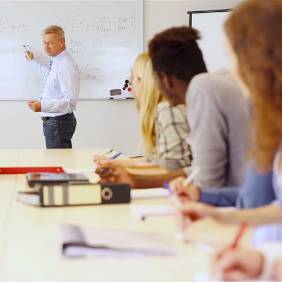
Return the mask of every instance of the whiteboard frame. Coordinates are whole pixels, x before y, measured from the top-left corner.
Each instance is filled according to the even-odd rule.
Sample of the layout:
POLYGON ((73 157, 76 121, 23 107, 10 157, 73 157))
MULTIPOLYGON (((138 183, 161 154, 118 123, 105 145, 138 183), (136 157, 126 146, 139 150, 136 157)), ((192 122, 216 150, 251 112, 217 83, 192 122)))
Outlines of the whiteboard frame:
POLYGON ((212 27, 211 24, 212 24, 211 20, 215 20, 217 24, 222 24, 222 17, 225 20, 233 9, 231 8, 225 8, 227 9, 204 10, 200 10, 188 11, 187 13, 189 17, 189 26, 190 28, 194 27, 195 29, 199 30, 201 37, 198 43, 203 55, 204 60, 206 64, 208 71, 212 72, 219 69, 230 69, 231 66, 229 57, 225 47, 224 38, 224 31, 222 31, 221 26, 217 29, 216 25, 213 33, 211 31, 212 27), (220 64, 212 58, 220 58, 220 64), (222 52, 219 52, 220 49, 223 48, 222 52), (212 39, 212 33, 215 37, 212 39))
POLYGON ((230 8, 228 8, 226 9, 209 10, 200 10, 188 11, 187 13, 189 17, 189 27, 193 27, 193 14, 206 13, 211 13, 226 12, 230 12, 233 10, 230 8))

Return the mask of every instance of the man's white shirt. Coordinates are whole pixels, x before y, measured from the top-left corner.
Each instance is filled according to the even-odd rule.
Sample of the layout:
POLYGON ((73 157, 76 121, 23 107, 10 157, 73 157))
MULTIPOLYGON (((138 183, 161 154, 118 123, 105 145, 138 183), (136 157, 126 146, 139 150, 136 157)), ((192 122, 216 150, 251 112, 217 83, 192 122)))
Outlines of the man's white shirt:
POLYGON ((36 70, 43 80, 46 80, 42 88, 41 97, 41 116, 48 117, 53 117, 63 115, 68 113, 72 113, 76 108, 76 103, 79 95, 80 83, 79 70, 76 64, 73 59, 65 49, 64 51, 52 58, 52 65, 51 70, 48 69, 48 65, 41 64, 35 60, 31 60, 30 62, 33 68, 36 70))

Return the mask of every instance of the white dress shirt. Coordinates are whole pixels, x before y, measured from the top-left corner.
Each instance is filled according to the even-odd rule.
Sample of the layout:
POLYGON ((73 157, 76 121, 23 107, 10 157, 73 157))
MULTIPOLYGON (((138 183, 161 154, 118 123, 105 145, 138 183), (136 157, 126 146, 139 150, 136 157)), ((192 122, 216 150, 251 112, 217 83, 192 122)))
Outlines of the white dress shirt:
POLYGON ((72 113, 76 108, 76 104, 79 94, 80 85, 79 70, 76 64, 73 59, 66 50, 64 50, 56 56, 52 58, 52 66, 50 71, 50 66, 42 64, 33 59, 31 62, 32 66, 38 73, 41 77, 44 83, 42 87, 40 100, 41 102, 41 116, 46 117, 53 117, 63 115, 68 113, 72 113))

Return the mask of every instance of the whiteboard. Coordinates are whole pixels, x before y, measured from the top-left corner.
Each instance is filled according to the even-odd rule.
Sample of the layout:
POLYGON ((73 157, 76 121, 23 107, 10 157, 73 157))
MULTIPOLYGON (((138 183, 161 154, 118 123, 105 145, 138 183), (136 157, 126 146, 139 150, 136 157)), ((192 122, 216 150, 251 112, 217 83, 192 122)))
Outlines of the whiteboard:
POLYGON ((203 53, 204 59, 206 63, 208 70, 212 71, 224 68, 230 69, 231 64, 229 59, 227 53, 224 41, 224 23, 230 12, 210 12, 206 13, 198 13, 192 14, 192 27, 200 31, 201 38, 199 41, 199 45, 203 53))
MULTIPOLYGON (((14 1, 0 2, 0 100, 19 100, 38 99, 40 92, 40 82, 39 78, 25 59, 22 46, 24 43, 32 51, 40 62, 47 63, 50 58, 43 52, 42 35, 42 30, 50 25, 58 25, 64 28, 66 40, 67 49, 79 66, 81 82, 80 99, 101 99, 110 98, 110 89, 121 89, 124 85, 124 81, 129 77, 130 69, 135 58, 143 50, 143 1, 100 1, 85 1, 81 2, 67 1, 58 1, 54 2, 46 1, 26 1, 20 2, 14 1)), ((127 91, 122 91, 121 97, 133 96, 127 91)))

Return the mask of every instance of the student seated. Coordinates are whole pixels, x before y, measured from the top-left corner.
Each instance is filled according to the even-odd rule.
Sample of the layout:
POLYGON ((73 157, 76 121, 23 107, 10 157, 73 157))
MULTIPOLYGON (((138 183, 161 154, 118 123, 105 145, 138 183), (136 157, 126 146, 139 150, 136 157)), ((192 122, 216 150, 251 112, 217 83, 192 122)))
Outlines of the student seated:
MULTIPOLYGON (((154 164, 170 170, 177 170, 190 167, 192 158, 190 146, 186 141, 188 137, 190 130, 186 116, 184 103, 174 106, 170 105, 165 97, 160 92, 154 80, 151 61, 148 53, 141 53, 136 59, 133 65, 131 73, 131 80, 133 92, 135 96, 136 106, 140 114, 140 126, 142 139, 145 151, 145 159, 141 160, 116 160, 110 162, 127 167, 145 167, 154 164)), ((107 159, 100 156, 94 156, 96 161, 101 161, 107 159)))
POLYGON ((242 88, 251 96, 253 105, 254 146, 252 149, 252 158, 261 171, 270 171, 273 165, 273 186, 275 199, 274 203, 258 208, 251 209, 226 211, 201 203, 185 203, 180 207, 183 224, 189 226, 191 222, 200 219, 207 217, 212 217, 217 220, 224 223, 234 223, 236 224, 244 222, 254 225, 265 224, 268 225, 256 228, 253 234, 253 238, 257 241, 274 240, 282 240, 282 187, 282 82, 282 71, 280 61, 282 60, 282 56, 280 51, 282 47, 282 31, 281 27, 282 21, 282 3, 279 1, 247 1, 243 3, 236 9, 232 13, 225 25, 225 29, 230 47, 230 51, 233 61, 234 68, 241 82, 242 88))
MULTIPOLYGON (((174 106, 185 103, 185 97, 187 92, 188 118, 191 130, 190 136, 187 141, 191 146, 193 157, 193 163, 200 167, 200 172, 197 177, 200 185, 204 187, 220 187, 228 185, 236 186, 241 184, 243 174, 248 135, 249 110, 248 101, 242 94, 234 79, 227 71, 223 71, 207 74, 201 51, 196 43, 199 38, 197 30, 187 27, 169 28, 156 35, 149 44, 149 52, 159 87, 171 105, 174 106)), ((103 182, 128 182, 134 187, 150 187, 161 186, 163 182, 174 177, 173 176, 160 178, 156 182, 153 175, 138 180, 118 166, 106 161, 100 167, 108 169, 106 175, 101 175, 103 182)), ((185 174, 190 174, 188 169, 185 174)))

